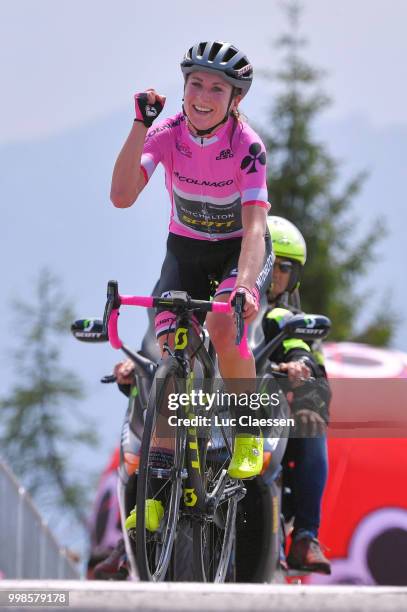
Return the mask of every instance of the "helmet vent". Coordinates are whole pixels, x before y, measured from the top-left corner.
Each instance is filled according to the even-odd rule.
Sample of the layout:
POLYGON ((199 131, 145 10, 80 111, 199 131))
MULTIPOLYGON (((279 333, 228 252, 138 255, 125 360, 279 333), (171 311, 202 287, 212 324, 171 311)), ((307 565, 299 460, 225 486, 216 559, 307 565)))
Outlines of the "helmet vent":
POLYGON ((222 62, 226 63, 230 60, 237 54, 237 50, 233 47, 229 47, 226 52, 222 60, 222 62))
POLYGON ((248 64, 247 59, 244 57, 240 59, 233 67, 234 70, 239 70, 247 66, 248 64))
POLYGON ((222 47, 224 45, 220 44, 222 43, 214 42, 210 51, 208 58, 209 61, 214 61, 218 53, 222 47))
POLYGON ((201 42, 199 45, 198 49, 197 54, 198 57, 202 57, 204 53, 205 49, 207 43, 205 42, 201 42))

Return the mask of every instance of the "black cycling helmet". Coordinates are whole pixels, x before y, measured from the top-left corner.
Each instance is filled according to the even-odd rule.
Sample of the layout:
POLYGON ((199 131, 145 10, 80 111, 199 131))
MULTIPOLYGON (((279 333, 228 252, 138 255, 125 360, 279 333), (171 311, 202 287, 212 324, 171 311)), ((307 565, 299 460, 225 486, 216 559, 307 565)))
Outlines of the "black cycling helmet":
POLYGON ((221 72, 223 78, 235 88, 241 90, 240 92, 243 98, 249 90, 253 79, 253 68, 246 55, 230 43, 218 41, 198 42, 187 51, 181 64, 181 67, 185 80, 191 72, 198 71, 210 72, 214 71, 221 72))

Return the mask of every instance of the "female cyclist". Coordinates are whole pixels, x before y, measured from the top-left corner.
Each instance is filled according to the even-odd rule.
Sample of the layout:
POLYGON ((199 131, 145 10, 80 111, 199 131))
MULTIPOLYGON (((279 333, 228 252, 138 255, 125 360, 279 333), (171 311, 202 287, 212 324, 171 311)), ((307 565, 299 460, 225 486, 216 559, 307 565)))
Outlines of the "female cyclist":
MULTIPOLYGON (((181 64, 185 84, 182 112, 151 126, 165 105, 165 97, 152 89, 135 95, 135 117, 133 126, 115 164, 112 181, 111 200, 116 207, 126 208, 134 204, 160 161, 165 169, 165 183, 171 203, 167 251, 161 272, 158 294, 162 296, 173 289, 185 291, 196 299, 210 299, 210 278, 220 281, 214 299, 220 301, 232 301, 237 290, 245 293, 244 319, 248 324, 257 316, 260 296, 270 284, 273 257, 266 222, 268 203, 266 181, 266 153, 261 139, 239 115, 238 105, 251 86, 254 71, 247 57, 229 42, 199 42, 188 50, 181 64)), ((210 313, 207 317, 207 328, 218 355, 220 372, 223 378, 242 386, 255 377, 254 358, 243 360, 235 343, 236 331, 232 315, 210 313)), ((251 478, 262 470, 263 444, 259 428, 237 425, 233 456, 228 471, 231 478, 251 478)), ((162 350, 165 340, 171 342, 175 317, 171 312, 160 311, 156 317, 156 333, 162 350)), ((236 408, 236 417, 252 413, 248 406, 236 408)))

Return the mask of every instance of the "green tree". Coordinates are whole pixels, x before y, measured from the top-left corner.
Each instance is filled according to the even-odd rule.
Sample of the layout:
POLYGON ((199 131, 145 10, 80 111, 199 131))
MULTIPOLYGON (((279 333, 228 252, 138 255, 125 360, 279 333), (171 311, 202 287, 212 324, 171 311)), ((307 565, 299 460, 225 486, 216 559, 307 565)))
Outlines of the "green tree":
POLYGON ((86 523, 86 505, 88 485, 86 473, 73 474, 70 460, 81 446, 94 446, 97 442, 95 432, 91 424, 76 409, 76 401, 83 397, 82 384, 75 374, 61 366, 61 344, 73 319, 72 310, 61 291, 59 282, 47 269, 39 274, 34 303, 15 302, 16 319, 13 325, 18 348, 14 351, 15 383, 8 396, 1 399, 0 436, 1 453, 42 509, 54 510, 60 516, 73 515, 84 527, 86 523))
POLYGON ((362 296, 358 290, 358 282, 374 259, 374 252, 379 236, 383 236, 384 228, 377 220, 363 238, 355 243, 355 229, 357 222, 352 211, 353 200, 360 190, 366 177, 366 172, 360 172, 338 191, 339 163, 329 152, 325 144, 317 140, 313 132, 313 122, 331 102, 320 88, 322 73, 308 64, 300 53, 307 42, 298 33, 302 7, 297 0, 289 0, 284 6, 287 12, 290 28, 277 42, 277 47, 283 51, 282 69, 275 74, 266 71, 263 76, 277 82, 281 87, 271 111, 270 130, 263 136, 269 155, 269 196, 272 203, 272 214, 286 217, 299 227, 307 243, 308 255, 305 273, 301 283, 302 306, 309 312, 320 312, 330 317, 333 323, 332 338, 336 340, 357 340, 386 346, 391 339, 395 323, 393 315, 380 313, 358 334, 355 330, 355 322, 367 296, 362 296))

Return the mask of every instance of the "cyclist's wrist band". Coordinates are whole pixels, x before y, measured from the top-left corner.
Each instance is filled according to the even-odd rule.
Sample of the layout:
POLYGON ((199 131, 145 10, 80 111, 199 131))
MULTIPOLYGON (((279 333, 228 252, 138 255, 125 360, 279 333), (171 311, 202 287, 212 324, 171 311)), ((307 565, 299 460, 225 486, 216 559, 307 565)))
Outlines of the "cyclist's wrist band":
POLYGON ((236 288, 236 292, 240 291, 238 290, 240 289, 244 289, 249 292, 252 296, 255 296, 255 292, 253 288, 251 290, 249 287, 242 285, 238 285, 236 288))
POLYGON ((239 289, 245 289, 251 293, 252 291, 253 290, 248 287, 243 285, 239 285, 236 287, 236 291, 239 291, 239 289))

